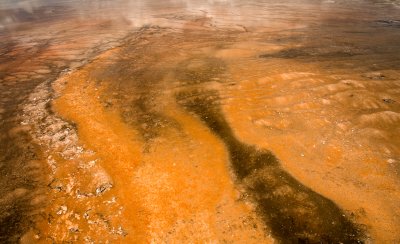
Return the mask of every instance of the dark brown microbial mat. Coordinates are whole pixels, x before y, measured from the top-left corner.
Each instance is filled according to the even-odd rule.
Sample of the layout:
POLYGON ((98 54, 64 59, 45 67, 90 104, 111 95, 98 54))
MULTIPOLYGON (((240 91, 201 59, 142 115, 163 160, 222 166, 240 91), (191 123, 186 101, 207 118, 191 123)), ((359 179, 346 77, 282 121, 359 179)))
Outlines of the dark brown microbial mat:
POLYGON ((95 1, 61 0, 2 0, 0 4, 0 243, 400 243, 400 2, 396 0, 306 0, 302 1, 218 0, 206 1, 184 0, 95 1))

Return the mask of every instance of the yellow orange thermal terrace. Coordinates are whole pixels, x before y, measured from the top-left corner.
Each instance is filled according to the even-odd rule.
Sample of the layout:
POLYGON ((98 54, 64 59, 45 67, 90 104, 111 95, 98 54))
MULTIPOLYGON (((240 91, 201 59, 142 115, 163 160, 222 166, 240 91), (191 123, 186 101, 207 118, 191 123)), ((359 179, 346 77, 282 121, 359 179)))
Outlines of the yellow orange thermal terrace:
POLYGON ((400 242, 400 126, 400 59, 400 3, 393 1, 282 1, 209 1, 205 3, 186 0, 160 1, 87 1, 63 0, 52 1, 5 1, 0 4, 0 194, 0 243, 395 243, 400 242))

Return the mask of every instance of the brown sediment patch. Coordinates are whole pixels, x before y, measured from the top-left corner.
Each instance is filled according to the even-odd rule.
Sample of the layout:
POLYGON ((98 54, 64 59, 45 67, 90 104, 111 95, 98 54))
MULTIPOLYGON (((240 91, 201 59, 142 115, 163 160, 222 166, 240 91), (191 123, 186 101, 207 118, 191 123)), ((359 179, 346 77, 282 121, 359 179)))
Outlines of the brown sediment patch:
MULTIPOLYGON (((0 172, 3 176, 0 182, 0 191, 1 195, 0 202, 0 243, 17 243, 22 232, 27 231, 32 226, 32 222, 38 214, 42 213, 42 206, 47 202, 42 197, 46 191, 45 187, 42 187, 48 179, 43 172, 48 172, 48 168, 44 165, 39 163, 43 158, 42 152, 37 144, 33 142, 25 127, 21 126, 12 128, 12 133, 6 133, 1 135, 0 164, 0 172)), ((2 133, 8 127, 3 128, 2 133)))

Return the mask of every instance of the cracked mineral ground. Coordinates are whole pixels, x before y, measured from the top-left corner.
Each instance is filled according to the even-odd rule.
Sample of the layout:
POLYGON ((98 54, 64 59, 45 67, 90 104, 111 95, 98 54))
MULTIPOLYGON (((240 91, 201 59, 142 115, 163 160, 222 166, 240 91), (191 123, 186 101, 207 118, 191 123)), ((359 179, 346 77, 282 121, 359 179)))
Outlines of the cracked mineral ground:
POLYGON ((396 0, 282 0, 220 0, 206 1, 184 0, 95 1, 61 0, 2 0, 0 8, 0 243, 333 243, 400 243, 400 2, 396 0))

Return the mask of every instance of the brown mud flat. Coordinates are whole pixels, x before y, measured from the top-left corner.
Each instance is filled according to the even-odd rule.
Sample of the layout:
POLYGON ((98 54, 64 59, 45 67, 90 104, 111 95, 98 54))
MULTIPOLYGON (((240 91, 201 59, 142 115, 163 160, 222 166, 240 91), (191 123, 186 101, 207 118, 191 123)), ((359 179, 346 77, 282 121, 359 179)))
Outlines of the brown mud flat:
MULTIPOLYGON (((357 4, 329 7, 324 18, 295 14, 298 7, 305 13, 322 10, 319 5, 308 4, 303 5, 265 5, 270 9, 283 11, 289 18, 281 22, 262 25, 230 25, 231 20, 190 13, 159 14, 157 18, 176 21, 173 28, 149 26, 136 30, 125 38, 110 37, 113 28, 127 25, 129 21, 89 23, 73 33, 77 37, 86 29, 93 30, 88 37, 77 44, 64 46, 63 42, 74 37, 60 33, 56 42, 44 40, 34 48, 11 42, 3 47, 1 83, 2 91, 0 115, 6 119, 1 128, 2 172, 1 191, 7 193, 0 203, 6 210, 0 213, 3 240, 15 242, 28 230, 20 241, 49 243, 68 242, 166 242, 331 243, 396 242, 400 241, 399 138, 400 90, 399 35, 395 11, 378 9, 379 15, 371 17, 368 11, 355 11, 357 4), (21 59, 28 50, 34 63, 21 59), (110 42, 97 45, 101 35, 110 42), (30 86, 18 84, 31 79, 30 86), (69 65, 75 69, 60 73, 69 65), (63 49, 74 49, 70 54, 63 49)), ((265 6, 255 2, 243 5, 244 11, 265 6)), ((115 31, 121 37, 127 32, 115 31)))

